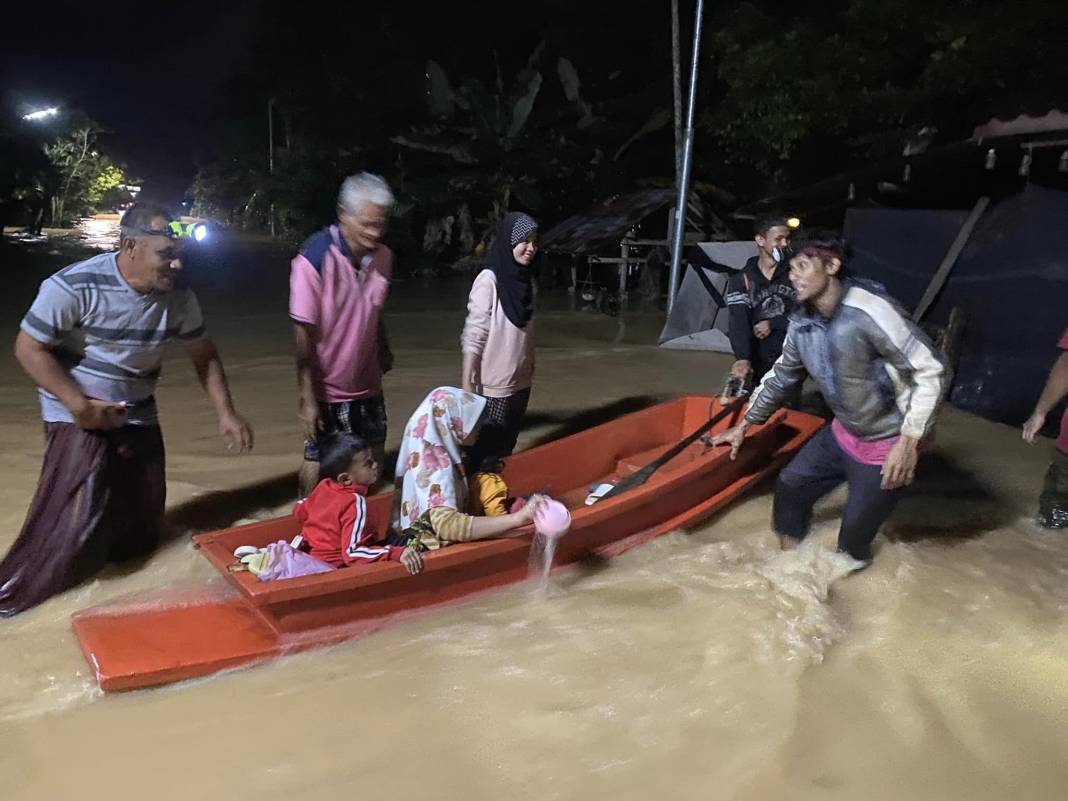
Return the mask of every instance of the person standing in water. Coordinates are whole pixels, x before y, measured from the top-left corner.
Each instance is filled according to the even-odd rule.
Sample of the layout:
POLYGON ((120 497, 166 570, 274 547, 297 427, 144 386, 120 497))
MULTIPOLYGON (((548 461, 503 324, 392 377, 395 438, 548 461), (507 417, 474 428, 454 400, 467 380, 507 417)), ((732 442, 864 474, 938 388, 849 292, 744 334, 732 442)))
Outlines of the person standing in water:
MULTIPOLYGON (((1059 435, 1056 441, 1052 459, 1046 475, 1042 492, 1040 496, 1038 521, 1041 525, 1050 529, 1068 527, 1068 408, 1061 419, 1059 435)), ((1060 356, 1054 363, 1043 391, 1031 415, 1023 427, 1022 436, 1029 444, 1033 444, 1050 411, 1068 395, 1068 330, 1066 330, 1059 341, 1060 356)))
POLYGON ((782 353, 752 395, 742 424, 712 438, 713 444, 730 444, 732 460, 742 446, 747 428, 765 422, 808 375, 813 379, 834 414, 834 421, 809 441, 779 475, 773 503, 773 520, 783 548, 795 547, 808 533, 814 504, 845 480, 849 489, 838 538, 838 549, 863 562, 870 562, 872 541, 898 501, 901 489, 913 482, 921 444, 930 433, 949 378, 941 356, 921 331, 878 284, 860 279, 843 279, 841 273, 845 254, 843 242, 832 234, 813 232, 800 244, 789 268, 800 307, 791 317, 782 353))
POLYGON ((381 177, 363 172, 345 179, 338 196, 337 222, 309 237, 291 263, 289 313, 294 326, 299 395, 298 414, 304 431, 304 459, 299 476, 300 497, 308 496, 318 481, 321 439, 335 432, 356 434, 369 442, 377 462, 384 465, 387 424, 382 375, 392 367, 392 357, 382 325, 382 312, 389 289, 393 260, 392 251, 383 243, 395 197, 381 177))
POLYGON ((489 456, 501 458, 510 455, 514 450, 530 397, 534 368, 533 286, 531 269, 537 250, 538 223, 526 214, 514 212, 505 216, 498 225, 486 268, 476 276, 469 295, 467 316, 461 338, 463 360, 461 385, 464 391, 484 396, 488 401, 484 416, 481 436, 472 460, 476 465, 489 456))
POLYGON ((742 270, 732 275, 728 283, 726 299, 729 313, 729 336, 735 360, 731 368, 731 377, 757 385, 781 354, 788 324, 788 318, 795 305, 796 293, 789 279, 788 253, 791 231, 785 219, 773 216, 758 223, 755 238, 759 255, 750 258, 742 270))
POLYGON ((38 387, 46 444, 39 484, 20 534, 0 564, 0 616, 10 616, 30 608, 100 571, 108 561, 124 561, 153 552, 162 536, 166 495, 165 454, 154 393, 161 371, 165 344, 182 341, 217 415, 219 432, 232 450, 243 451, 253 448, 253 431, 234 408, 219 351, 208 336, 199 304, 193 291, 178 284, 183 246, 168 209, 143 201, 133 206, 121 217, 119 251, 100 255, 64 268, 45 280, 24 318, 15 343, 15 358, 38 387))

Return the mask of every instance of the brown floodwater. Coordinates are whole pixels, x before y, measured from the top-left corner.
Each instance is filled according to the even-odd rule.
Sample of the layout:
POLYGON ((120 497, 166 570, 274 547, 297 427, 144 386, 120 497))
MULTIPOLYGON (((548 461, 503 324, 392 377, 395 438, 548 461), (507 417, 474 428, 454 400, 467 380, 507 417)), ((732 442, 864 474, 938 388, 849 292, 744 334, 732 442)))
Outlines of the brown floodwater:
MULTIPOLYGON (((168 449, 169 505, 175 538, 138 568, 115 569, 20 616, 0 622, 0 796, 6 800, 103 799, 602 799, 1049 799, 1061 797, 1068 774, 1068 540, 1030 522, 1051 443, 1030 449, 1015 430, 946 409, 915 486, 887 527, 872 568, 853 576, 831 549, 844 493, 836 492, 817 507, 815 537, 797 552, 780 553, 769 528, 770 496, 767 486, 695 530, 674 533, 599 566, 554 574, 546 591, 517 586, 359 640, 250 669, 153 690, 106 696, 99 692, 70 632, 69 615, 86 606, 197 591, 222 580, 191 547, 188 533, 285 512, 293 500, 300 445, 286 304, 286 256, 270 246, 222 247, 217 254, 189 267, 223 353, 238 407, 256 425, 256 451, 241 458, 226 453, 191 369, 179 351, 169 357, 158 394, 168 449)), ((634 313, 619 321, 569 308, 565 296, 548 293, 539 312, 537 380, 521 448, 676 394, 717 390, 728 362, 723 355, 658 351, 654 344, 660 317, 634 313)), ((393 449, 408 413, 429 388, 458 379, 464 287, 462 282, 397 281, 387 313, 397 364, 385 382, 393 449)), ((0 360, 0 551, 14 541, 35 483, 43 445, 35 395, 5 346, 0 360)), ((0 315, 12 336, 39 280, 65 262, 72 250, 3 246, 0 252, 11 287, 0 300, 0 315)))

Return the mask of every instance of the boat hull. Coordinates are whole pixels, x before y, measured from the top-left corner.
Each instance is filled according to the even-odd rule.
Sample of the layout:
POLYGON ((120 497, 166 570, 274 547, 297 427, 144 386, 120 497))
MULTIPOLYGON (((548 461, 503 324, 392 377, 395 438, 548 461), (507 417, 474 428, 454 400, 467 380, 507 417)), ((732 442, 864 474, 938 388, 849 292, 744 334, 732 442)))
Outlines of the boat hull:
MULTIPOLYGON (((525 579, 533 532, 529 529, 509 538, 452 546, 426 555, 423 573, 410 577, 399 563, 380 563, 285 581, 261 582, 248 573, 229 572, 238 545, 263 545, 298 534, 299 524, 290 517, 194 536, 200 551, 227 579, 230 586, 174 602, 137 607, 100 607, 79 612, 72 621, 77 638, 103 690, 126 690, 183 680, 365 635, 381 628, 525 579)), ((662 468, 646 484, 588 507, 582 503, 590 484, 621 478, 652 461, 718 411, 718 400, 692 395, 661 404, 510 457, 504 477, 515 494, 547 491, 563 501, 572 511, 572 530, 558 542, 555 569, 593 558, 609 558, 663 534, 704 520, 776 470, 822 426, 823 420, 797 412, 779 411, 764 425, 751 429, 736 461, 730 461, 727 448, 710 449, 697 442, 662 468)), ((372 514, 387 521, 391 502, 389 495, 370 498, 372 514)), ((732 421, 726 420, 713 431, 724 430, 732 421)))

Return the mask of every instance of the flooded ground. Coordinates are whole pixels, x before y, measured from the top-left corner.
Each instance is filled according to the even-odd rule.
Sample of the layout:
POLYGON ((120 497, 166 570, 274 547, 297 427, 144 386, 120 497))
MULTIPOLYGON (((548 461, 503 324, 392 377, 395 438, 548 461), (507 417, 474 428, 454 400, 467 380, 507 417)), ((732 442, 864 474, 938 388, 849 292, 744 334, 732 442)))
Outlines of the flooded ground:
MULTIPOLYGON (((169 358, 158 395, 168 448, 170 511, 177 536, 138 569, 114 570, 0 626, 0 779, 3 799, 468 799, 902 799, 1048 799, 1061 797, 1068 772, 1068 541, 1030 522, 1051 443, 1028 449, 1016 431, 948 409, 913 490, 888 526, 872 568, 851 577, 832 546, 843 493, 820 504, 815 539, 796 552, 779 553, 769 530, 770 496, 765 487, 697 530, 671 534, 598 568, 555 575, 546 594, 519 586, 354 642, 247 670, 161 689, 105 697, 98 693, 70 632, 69 616, 88 605, 193 591, 221 580, 189 544, 189 532, 286 511, 293 500, 300 443, 286 302, 287 254, 268 245, 221 243, 188 266, 225 359, 237 404, 256 426, 257 450, 249 457, 227 456, 208 405, 180 351, 169 358)), ((676 394, 719 389, 728 361, 720 355, 660 351, 653 345, 661 317, 634 313, 623 320, 569 310, 566 296, 548 294, 539 313, 537 382, 521 447, 558 435, 579 414, 605 419, 676 394)), ((457 381, 465 285, 397 281, 387 314, 398 366, 385 380, 393 449, 407 415, 429 387, 457 381)), ((35 484, 43 444, 33 389, 4 347, 0 360, 0 551, 14 540, 35 484)), ((8 289, 0 298, 0 314, 11 337, 40 280, 67 260, 70 247, 0 245, 8 289)))

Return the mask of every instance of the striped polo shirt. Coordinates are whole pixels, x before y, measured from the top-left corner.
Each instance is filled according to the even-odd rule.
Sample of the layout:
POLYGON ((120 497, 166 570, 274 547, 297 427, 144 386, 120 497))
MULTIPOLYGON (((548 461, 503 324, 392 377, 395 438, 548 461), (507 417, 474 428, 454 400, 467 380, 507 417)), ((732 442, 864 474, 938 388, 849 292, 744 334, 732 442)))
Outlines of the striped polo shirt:
MULTIPOLYGON (((153 394, 160 375, 164 346, 171 339, 194 340, 206 335, 202 314, 193 291, 183 288, 161 293, 142 294, 129 285, 118 268, 117 253, 106 253, 70 266, 52 275, 41 284, 37 297, 21 323, 21 330, 34 339, 53 348, 53 354, 88 398, 128 403, 128 424, 149 426, 159 424, 153 394)), ((39 387, 43 421, 49 422, 75 422, 70 412, 50 393, 39 387)))

